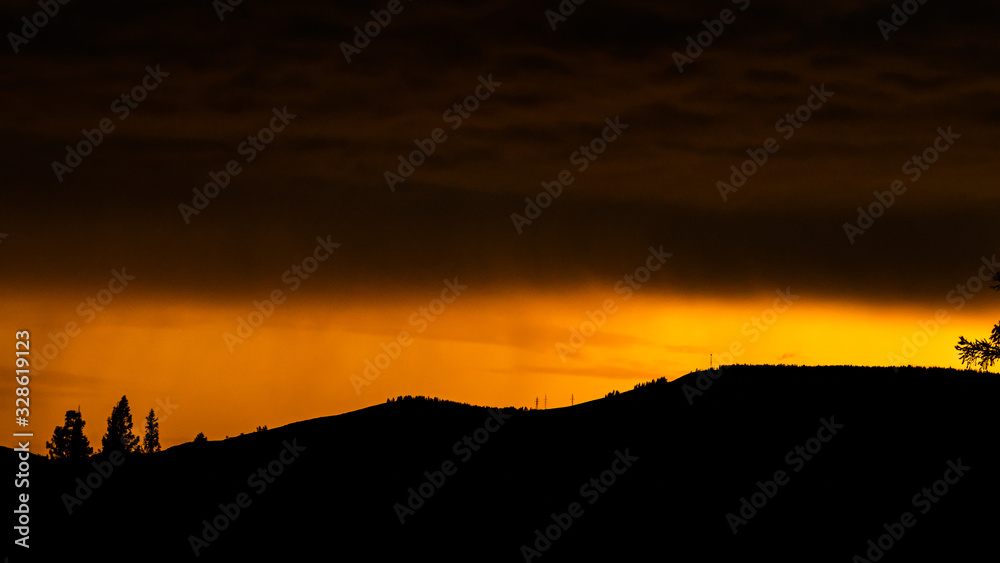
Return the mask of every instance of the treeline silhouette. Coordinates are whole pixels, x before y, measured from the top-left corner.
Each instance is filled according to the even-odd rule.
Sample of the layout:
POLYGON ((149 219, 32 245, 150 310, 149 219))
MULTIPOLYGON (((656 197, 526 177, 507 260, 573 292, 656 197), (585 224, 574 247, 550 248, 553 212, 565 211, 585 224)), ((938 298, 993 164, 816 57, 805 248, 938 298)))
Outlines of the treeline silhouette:
MULTIPOLYGON (((463 402, 459 402, 443 399, 436 397, 428 397, 420 395, 416 396, 407 395, 394 398, 389 397, 386 401, 387 404, 402 403, 407 402, 413 404, 430 404, 438 406, 444 406, 472 408, 487 408, 463 402)), ((528 411, 528 407, 520 407, 508 406, 498 409, 504 411, 528 411)))
MULTIPOLYGON (((107 429, 101 440, 101 454, 117 451, 129 455, 147 454, 162 451, 159 437, 159 420, 153 408, 150 409, 145 421, 144 433, 141 439, 133 433, 133 421, 128 399, 125 394, 113 408, 107 420, 107 429)), ((86 459, 95 453, 83 431, 86 424, 79 409, 66 411, 64 425, 55 427, 51 441, 47 441, 48 458, 54 460, 73 460, 86 459)), ((194 439, 195 443, 209 441, 204 433, 200 432, 194 439)), ((255 433, 267 431, 267 426, 256 426, 255 433)), ((231 439, 228 435, 224 439, 231 439)))
MULTIPOLYGON (((145 422, 145 431, 142 440, 133 434, 133 421, 127 397, 123 395, 119 402, 113 407, 111 415, 107 418, 107 429, 101 440, 102 454, 117 451, 127 455, 158 452, 162 450, 159 439, 159 423, 154 409, 151 408, 145 422)), ((55 460, 71 460, 84 459, 94 454, 93 448, 83 432, 86 423, 83 419, 81 410, 66 410, 64 425, 55 427, 51 441, 46 442, 49 458, 55 460)))

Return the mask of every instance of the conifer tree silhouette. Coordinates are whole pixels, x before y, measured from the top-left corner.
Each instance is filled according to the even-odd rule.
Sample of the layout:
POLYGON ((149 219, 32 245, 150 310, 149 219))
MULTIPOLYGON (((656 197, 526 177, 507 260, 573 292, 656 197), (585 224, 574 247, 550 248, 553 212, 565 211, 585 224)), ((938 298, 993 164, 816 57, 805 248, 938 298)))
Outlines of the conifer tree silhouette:
MULTIPOLYGON (((978 364, 981 370, 985 371, 991 368, 994 363, 1000 361, 1000 321, 994 327, 989 338, 970 341, 966 340, 964 336, 960 336, 959 342, 955 347, 959 352, 959 359, 970 369, 978 364)), ((990 287, 995 290, 1000 291, 1000 271, 994 270, 990 287)))
POLYGON ((154 411, 155 410, 151 408, 146 418, 145 434, 144 434, 142 451, 145 453, 151 453, 161 451, 161 446, 159 440, 159 423, 154 411))
POLYGON ((83 459, 93 454, 93 449, 90 445, 89 441, 83 433, 83 428, 86 424, 79 411, 70 410, 65 412, 65 426, 56 426, 51 442, 46 442, 50 459, 83 459))
POLYGON ((108 425, 107 432, 102 439, 102 452, 117 450, 123 451, 123 453, 130 454, 139 451, 139 438, 132 433, 133 423, 127 398, 123 395, 120 401, 113 409, 111 416, 107 419, 108 425))

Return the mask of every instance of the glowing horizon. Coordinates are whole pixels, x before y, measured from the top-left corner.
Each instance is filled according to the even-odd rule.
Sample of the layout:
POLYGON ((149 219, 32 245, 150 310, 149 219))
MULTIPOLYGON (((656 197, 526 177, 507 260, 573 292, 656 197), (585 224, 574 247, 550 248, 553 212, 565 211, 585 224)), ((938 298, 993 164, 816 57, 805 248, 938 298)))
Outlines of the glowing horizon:
MULTIPOLYGON (((150 408, 156 408, 164 448, 190 441, 201 431, 213 440, 250 432, 259 424, 272 428, 298 421, 358 410, 401 395, 422 395, 486 406, 534 407, 534 398, 547 396, 549 409, 578 404, 663 376, 670 380, 709 365, 709 353, 719 363, 892 366, 891 353, 905 360, 901 365, 962 368, 953 347, 959 337, 987 333, 994 315, 971 308, 958 312, 943 300, 938 308, 902 304, 862 305, 804 295, 784 300, 776 293, 727 300, 636 292, 627 302, 609 286, 566 292, 478 294, 469 288, 429 323, 417 313, 437 295, 345 304, 300 296, 279 305, 231 354, 223 333, 235 333, 239 317, 246 318, 252 306, 122 299, 80 329, 34 378, 33 431, 48 440, 67 410, 81 407, 91 445, 98 449, 111 408, 123 394, 130 398, 135 434, 141 436, 144 417, 150 408), (924 341, 938 309, 947 311, 949 319, 924 341), (617 305, 598 328, 601 307, 609 299, 617 305), (367 361, 384 367, 373 380, 364 377, 367 361), (410 345, 393 346, 401 331, 409 331, 410 345), (915 345, 906 349, 904 337, 915 345)), ((37 354, 64 322, 31 326, 37 354)), ((38 314, 40 303, 4 306, 4 318, 17 318, 30 308, 38 314)), ((47 318, 57 319, 61 312, 50 306, 47 318)))

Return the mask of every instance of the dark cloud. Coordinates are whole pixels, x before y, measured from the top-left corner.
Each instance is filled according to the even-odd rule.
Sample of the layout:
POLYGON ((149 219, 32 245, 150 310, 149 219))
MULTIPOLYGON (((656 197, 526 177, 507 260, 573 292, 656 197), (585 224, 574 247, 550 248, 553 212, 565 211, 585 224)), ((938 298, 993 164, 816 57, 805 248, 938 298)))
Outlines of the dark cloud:
MULTIPOLYGON (((928 3, 885 42, 875 22, 891 13, 890 3, 847 1, 817 5, 755 1, 681 74, 671 56, 732 2, 666 4, 648 2, 584 3, 552 32, 543 13, 559 3, 404 3, 404 10, 348 65, 339 47, 385 3, 351 7, 290 1, 277 4, 242 3, 220 23, 208 2, 97 2, 67 6, 16 55, 9 51, 0 86, 9 115, 0 144, 6 187, 0 209, 1 260, 30 268, 5 268, 8 286, 65 288, 100 279, 112 268, 127 265, 142 273, 150 290, 197 296, 249 295, 275 285, 285 268, 311 251, 315 237, 330 235, 344 245, 313 286, 331 292, 436 283, 444 276, 463 275, 487 286, 557 287, 615 280, 640 263, 651 244, 676 253, 659 290, 726 295, 792 285, 820 294, 861 299, 936 299, 984 255, 998 251, 992 228, 998 205, 992 164, 998 129, 997 76, 1000 44, 988 23, 999 9, 986 2, 928 3), (951 125, 963 138, 853 245, 841 227, 902 174, 901 164, 933 142, 938 128, 951 125), (243 140, 267 125, 273 109, 287 106, 298 117, 188 226, 177 209, 232 158, 243 140), (775 122, 801 106, 820 83, 837 93, 726 203, 715 186, 769 137, 778 137, 775 122), (82 133, 110 116, 117 128, 60 184, 50 167, 82 133), (449 138, 392 194, 382 174, 436 128, 445 128, 449 138), (510 218, 563 169, 573 169, 574 183, 519 236, 510 218), (618 114, 630 127, 585 171, 578 173, 569 158, 618 114), (171 73, 124 121, 116 120, 109 105, 140 82, 149 64, 171 73), (454 131, 442 115, 475 91, 479 77, 491 75, 503 85, 454 131)), ((4 6, 0 18, 11 31, 34 5, 4 6)))

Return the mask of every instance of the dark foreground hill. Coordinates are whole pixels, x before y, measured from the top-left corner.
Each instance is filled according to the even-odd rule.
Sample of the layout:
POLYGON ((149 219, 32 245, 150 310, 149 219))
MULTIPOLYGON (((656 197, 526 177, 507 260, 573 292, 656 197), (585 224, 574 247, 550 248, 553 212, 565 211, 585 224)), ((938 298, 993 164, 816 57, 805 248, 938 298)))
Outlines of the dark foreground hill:
MULTIPOLYGON (((570 408, 541 411, 499 411, 429 401, 400 401, 218 442, 183 445, 158 454, 128 458, 117 467, 98 456, 76 466, 31 460, 31 555, 34 560, 59 561, 79 557, 108 561, 386 561, 432 560, 439 561, 736 561, 751 557, 769 561, 975 561, 992 552, 1000 511, 996 410, 1000 377, 948 370, 823 367, 734 367, 721 372, 700 372, 570 408), (94 462, 110 474, 89 480, 97 485, 81 503, 67 501, 95 469, 94 462)), ((27 560, 21 548, 8 550, 12 562, 27 560)))

